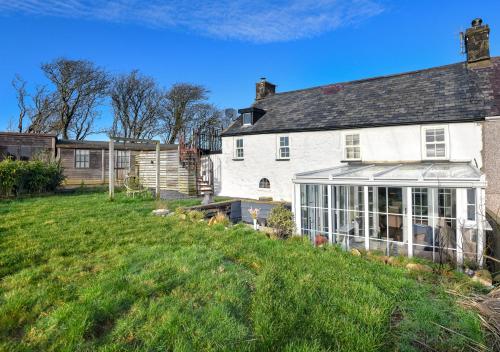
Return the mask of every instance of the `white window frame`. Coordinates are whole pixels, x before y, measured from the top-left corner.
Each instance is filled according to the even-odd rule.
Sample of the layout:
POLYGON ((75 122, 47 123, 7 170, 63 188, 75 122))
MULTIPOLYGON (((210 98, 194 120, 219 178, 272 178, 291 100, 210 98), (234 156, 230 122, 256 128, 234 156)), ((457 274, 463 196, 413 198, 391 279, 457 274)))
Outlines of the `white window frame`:
POLYGON ((276 140, 277 146, 277 157, 276 155, 277 160, 290 160, 291 151, 291 147, 290 136, 288 135, 278 135, 276 140), (283 138, 287 138, 288 140, 288 144, 282 146, 281 143, 281 139, 283 138), (285 154, 286 149, 288 149, 288 156, 286 156, 286 152, 285 154))
POLYGON ((477 201, 476 188, 467 188, 466 191, 466 205, 467 221, 470 222, 475 223, 477 219, 477 201), (473 212, 473 219, 469 218, 469 208, 473 206, 474 211, 473 212), (469 201, 469 191, 472 191, 472 202, 469 201))
POLYGON ((422 160, 449 160, 450 151, 449 134, 449 130, 447 125, 430 125, 428 126, 422 126, 421 131, 421 138, 422 160), (444 144, 445 150, 444 156, 427 156, 427 149, 428 145, 432 145, 436 146, 438 144, 444 144), (431 130, 441 130, 442 128, 444 136, 444 141, 439 141, 427 142, 427 132, 431 130))
POLYGON ((242 114, 242 122, 243 126, 248 126, 252 125, 253 120, 252 113, 250 112, 246 112, 242 114), (245 122, 245 115, 248 115, 250 118, 250 122, 245 122))
POLYGON ((238 137, 234 139, 234 159, 237 160, 243 160, 244 158, 244 139, 240 137, 238 137), (238 147, 238 141, 240 141, 241 139, 241 147, 238 147), (241 154, 238 152, 241 151, 241 154))
POLYGON ((130 151, 128 150, 115 150, 115 168, 118 169, 126 169, 130 170, 130 151), (124 160, 126 160, 125 162, 124 164, 124 160))
POLYGON ((90 168, 90 150, 86 149, 75 149, 74 157, 75 162, 74 165, 76 169, 86 169, 90 168))
POLYGON ((342 144, 343 148, 342 149, 344 160, 353 161, 360 161, 362 160, 361 139, 361 134, 358 132, 347 132, 342 134, 342 144), (348 149, 351 148, 359 148, 359 156, 358 158, 354 157, 348 157, 348 149), (347 144, 347 138, 351 136, 357 136, 358 138, 358 144, 347 144))

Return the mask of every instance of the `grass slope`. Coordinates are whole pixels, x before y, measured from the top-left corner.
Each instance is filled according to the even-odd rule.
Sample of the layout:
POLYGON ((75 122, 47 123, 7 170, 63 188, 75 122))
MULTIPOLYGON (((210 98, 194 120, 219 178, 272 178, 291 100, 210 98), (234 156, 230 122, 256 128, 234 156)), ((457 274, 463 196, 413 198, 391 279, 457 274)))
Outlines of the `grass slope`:
POLYGON ((101 350, 105 351, 126 350, 226 350, 257 351, 268 350, 309 351, 329 350, 338 351, 419 350, 425 346, 441 351, 468 350, 469 339, 482 342, 483 336, 476 316, 459 308, 444 291, 443 285, 421 282, 403 269, 372 262, 332 248, 324 250, 314 248, 300 239, 274 241, 242 225, 227 229, 221 226, 209 227, 204 223, 181 221, 174 217, 160 218, 149 214, 156 204, 152 201, 126 198, 120 194, 115 202, 108 202, 104 194, 80 194, 0 202, 0 350, 101 350), (436 323, 459 333, 451 333, 439 327, 436 323))

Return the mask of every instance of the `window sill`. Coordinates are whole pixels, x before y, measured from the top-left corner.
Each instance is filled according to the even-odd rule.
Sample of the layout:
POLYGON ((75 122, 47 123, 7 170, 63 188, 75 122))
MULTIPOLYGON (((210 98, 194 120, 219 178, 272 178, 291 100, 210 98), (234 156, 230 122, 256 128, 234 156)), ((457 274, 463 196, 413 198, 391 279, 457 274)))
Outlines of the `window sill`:
POLYGON ((274 160, 279 161, 290 161, 290 158, 277 158, 274 160))
POLYGON ((357 163, 362 163, 362 159, 344 159, 340 160, 340 162, 347 163, 351 162, 352 164, 352 162, 357 163))
POLYGON ((236 161, 244 161, 244 158, 234 158, 231 160, 236 161))
POLYGON ((451 159, 447 157, 443 157, 445 158, 422 158, 422 161, 427 162, 437 162, 448 161, 451 159))

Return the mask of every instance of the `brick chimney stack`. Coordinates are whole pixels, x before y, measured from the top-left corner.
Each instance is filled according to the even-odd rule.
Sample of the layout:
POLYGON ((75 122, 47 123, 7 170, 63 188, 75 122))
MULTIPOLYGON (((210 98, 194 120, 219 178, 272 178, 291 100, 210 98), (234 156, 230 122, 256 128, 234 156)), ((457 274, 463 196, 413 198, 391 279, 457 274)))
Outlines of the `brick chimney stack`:
POLYGON ((273 95, 275 94, 276 85, 273 84, 267 81, 266 78, 261 78, 260 82, 256 83, 256 100, 260 100, 273 95))
POLYGON ((489 40, 489 34, 490 30, 488 25, 482 25, 482 19, 477 18, 472 21, 472 27, 467 29, 465 33, 464 41, 467 58, 468 67, 479 67, 488 65, 490 63, 489 40))

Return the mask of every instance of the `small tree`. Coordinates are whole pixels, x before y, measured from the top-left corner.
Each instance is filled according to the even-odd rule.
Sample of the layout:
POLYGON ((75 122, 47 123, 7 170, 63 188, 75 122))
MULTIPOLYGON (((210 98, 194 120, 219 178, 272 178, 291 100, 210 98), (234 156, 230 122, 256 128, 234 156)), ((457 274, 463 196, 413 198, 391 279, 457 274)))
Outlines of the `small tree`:
POLYGON ((274 228, 276 236, 281 239, 285 239, 291 236, 295 233, 295 225, 294 220, 293 213, 282 205, 279 205, 271 210, 271 212, 268 218, 268 223, 270 227, 274 228))

